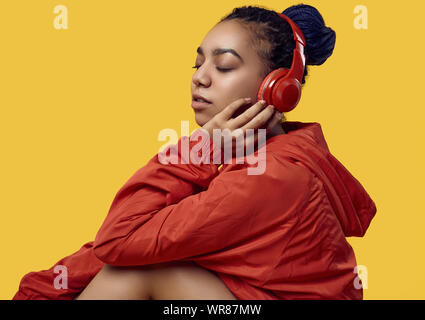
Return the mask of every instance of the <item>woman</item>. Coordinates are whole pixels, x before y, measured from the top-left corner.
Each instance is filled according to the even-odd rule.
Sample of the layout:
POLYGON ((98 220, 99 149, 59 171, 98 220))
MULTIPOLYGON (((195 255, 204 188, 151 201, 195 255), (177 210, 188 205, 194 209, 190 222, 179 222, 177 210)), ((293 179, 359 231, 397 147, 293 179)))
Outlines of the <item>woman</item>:
MULTIPOLYGON (((266 75, 276 68, 291 68, 295 43, 290 25, 275 12, 259 7, 238 7, 209 31, 199 48, 191 88, 194 102, 201 97, 209 103, 193 103, 196 122, 209 134, 214 129, 267 129, 266 146, 258 146, 257 152, 264 152, 266 168, 263 174, 253 175, 246 174, 251 163, 224 163, 220 169, 216 161, 206 161, 199 164, 161 164, 158 154, 132 176, 116 195, 109 212, 94 241, 86 244, 77 252, 61 260, 50 269, 27 274, 22 280, 15 299, 363 299, 362 289, 355 285, 356 277, 354 252, 344 237, 364 235, 376 211, 375 204, 358 181, 331 155, 318 123, 280 122, 284 115, 275 109, 256 102, 251 105, 245 96, 255 102, 259 87, 266 75), (66 266, 67 286, 57 286, 54 266, 66 266), (232 49, 214 52, 218 48, 232 49)), ((301 4, 289 8, 282 12, 300 27, 306 39, 306 64, 321 66, 332 53, 335 43, 335 31, 325 26, 321 14, 313 7, 301 4)), ((183 158, 180 147, 187 142, 191 151, 196 143, 183 136, 175 146, 167 148, 163 155, 177 146, 179 160, 183 158)), ((219 147, 212 138, 202 144, 211 147, 203 159, 216 160, 213 151, 219 147)), ((308 72, 305 68, 302 84, 308 72)))

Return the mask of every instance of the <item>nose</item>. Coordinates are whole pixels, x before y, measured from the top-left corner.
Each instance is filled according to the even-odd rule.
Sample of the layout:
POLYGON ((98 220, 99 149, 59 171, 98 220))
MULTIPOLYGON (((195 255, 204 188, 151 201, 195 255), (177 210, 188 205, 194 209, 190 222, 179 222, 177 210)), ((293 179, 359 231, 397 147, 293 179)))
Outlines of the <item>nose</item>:
POLYGON ((199 86, 208 87, 211 83, 211 78, 208 73, 206 68, 203 68, 205 64, 204 65, 198 68, 195 72, 192 78, 193 83, 197 86, 199 86))

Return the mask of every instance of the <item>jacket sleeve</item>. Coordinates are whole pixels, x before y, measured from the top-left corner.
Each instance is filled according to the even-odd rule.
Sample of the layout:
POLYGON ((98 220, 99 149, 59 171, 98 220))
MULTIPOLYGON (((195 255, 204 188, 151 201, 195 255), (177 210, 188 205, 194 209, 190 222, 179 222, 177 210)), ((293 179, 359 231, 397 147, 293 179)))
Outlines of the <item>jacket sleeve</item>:
POLYGON ((102 268, 105 264, 95 256, 92 249, 93 245, 93 240, 85 244, 76 252, 61 259, 48 269, 26 273, 20 282, 18 290, 11 300, 73 300, 78 296, 102 268))
MULTIPOLYGON (((246 167, 240 170, 228 171, 217 174, 217 166, 212 164, 161 164, 156 156, 145 166, 138 170, 118 192, 103 224, 97 234, 94 243, 94 252, 99 259, 108 264, 119 266, 144 265, 185 259, 222 249, 264 232, 274 224, 282 222, 286 215, 295 210, 298 202, 305 197, 306 186, 298 176, 291 180, 291 170, 285 171, 279 163, 279 169, 284 175, 288 172, 292 183, 282 186, 281 177, 267 172, 275 172, 274 168, 268 168, 264 174, 256 175, 248 175, 246 167), (208 188, 197 193, 193 193, 197 186, 208 188)), ((182 137, 176 145, 180 145, 187 137, 182 137)), ((212 150, 217 147, 211 142, 212 150)), ((182 154, 178 152, 180 160, 182 154)))

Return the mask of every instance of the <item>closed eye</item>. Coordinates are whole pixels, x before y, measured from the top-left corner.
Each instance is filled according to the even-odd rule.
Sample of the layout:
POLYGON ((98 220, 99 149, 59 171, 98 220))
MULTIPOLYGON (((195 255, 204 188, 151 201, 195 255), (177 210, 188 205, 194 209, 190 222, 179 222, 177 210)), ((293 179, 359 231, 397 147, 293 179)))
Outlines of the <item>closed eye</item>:
MULTIPOLYGON (((222 68, 216 67, 217 70, 221 72, 228 72, 234 69, 230 68, 222 68)), ((193 66, 192 68, 198 69, 200 66, 193 66)))
POLYGON ((221 68, 217 67, 217 71, 218 70, 221 72, 228 72, 234 69, 230 68, 221 68))

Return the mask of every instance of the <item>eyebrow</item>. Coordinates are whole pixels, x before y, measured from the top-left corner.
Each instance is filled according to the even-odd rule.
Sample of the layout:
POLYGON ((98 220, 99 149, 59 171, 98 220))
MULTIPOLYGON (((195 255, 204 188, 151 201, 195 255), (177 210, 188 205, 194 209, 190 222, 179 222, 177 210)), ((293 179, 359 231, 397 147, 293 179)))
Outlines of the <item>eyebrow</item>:
MULTIPOLYGON (((237 57, 238 58, 243 62, 243 60, 241 56, 233 49, 229 48, 218 48, 212 51, 213 56, 215 56, 226 53, 230 53, 237 57)), ((197 49, 197 53, 204 55, 203 51, 201 47, 198 47, 197 49)))

